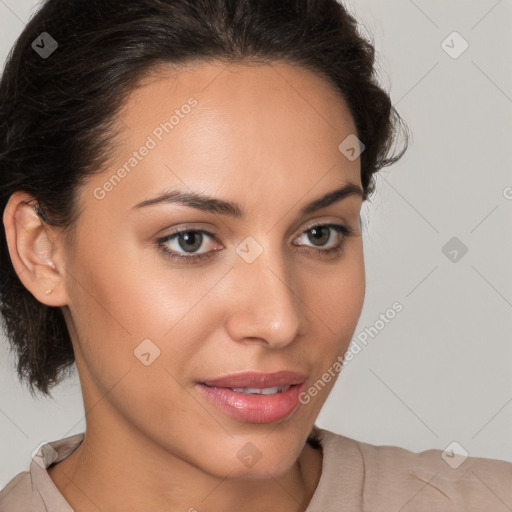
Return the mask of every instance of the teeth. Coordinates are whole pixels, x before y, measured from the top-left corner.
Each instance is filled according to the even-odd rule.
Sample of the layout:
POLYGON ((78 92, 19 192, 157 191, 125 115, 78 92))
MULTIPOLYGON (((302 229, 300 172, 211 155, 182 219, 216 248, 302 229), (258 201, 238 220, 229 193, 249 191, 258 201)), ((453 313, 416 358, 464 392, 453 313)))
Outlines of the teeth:
POLYGON ((289 389, 290 385, 284 386, 278 386, 265 388, 259 389, 261 388, 232 388, 233 391, 248 394, 262 394, 267 395, 280 393, 289 389))

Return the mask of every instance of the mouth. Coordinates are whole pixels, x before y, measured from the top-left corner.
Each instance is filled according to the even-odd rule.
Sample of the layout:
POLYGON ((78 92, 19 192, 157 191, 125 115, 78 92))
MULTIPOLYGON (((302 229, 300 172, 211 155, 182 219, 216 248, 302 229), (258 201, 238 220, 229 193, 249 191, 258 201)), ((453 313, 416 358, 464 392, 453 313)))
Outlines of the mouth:
POLYGON ((291 385, 284 386, 278 386, 262 388, 253 388, 249 387, 245 388, 226 388, 236 392, 247 394, 256 394, 271 395, 281 393, 290 389, 291 385))
POLYGON ((295 372, 284 371, 273 373, 249 372, 230 375, 197 383, 196 387, 205 395, 214 406, 223 412, 240 421, 255 423, 270 423, 282 420, 292 415, 299 405, 299 394, 305 390, 306 374, 295 372))

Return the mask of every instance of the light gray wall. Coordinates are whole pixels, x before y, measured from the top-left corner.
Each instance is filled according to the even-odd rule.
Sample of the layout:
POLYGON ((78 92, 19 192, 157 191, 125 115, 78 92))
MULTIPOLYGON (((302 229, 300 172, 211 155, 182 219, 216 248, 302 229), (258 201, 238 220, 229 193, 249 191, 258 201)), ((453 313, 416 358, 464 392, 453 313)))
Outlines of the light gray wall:
MULTIPOLYGON (((343 371, 316 423, 321 427, 374 444, 398 445, 416 451, 445 447, 455 440, 471 455, 512 461, 512 0, 351 0, 347 3, 375 37, 383 83, 414 134, 408 153, 396 166, 380 171, 377 193, 363 211, 365 262, 367 271, 366 301, 353 341, 361 348, 343 371), (462 49, 462 40, 450 35, 456 30, 469 45, 464 53, 454 59, 441 46, 454 54, 462 49), (443 248, 454 236, 459 247, 467 246, 467 253, 460 258, 458 247, 443 248), (392 303, 399 302, 403 309, 392 317, 392 303), (450 261, 458 249, 459 261, 450 261), (367 335, 366 345, 360 340, 367 335)), ((54 390, 54 399, 33 401, 13 373, 14 359, 8 354, 5 340, 0 343, 0 488, 17 473, 28 468, 31 453, 41 443, 85 431, 84 411, 77 376, 54 390)), ((30 0, 0 0, 0 62, 4 62, 9 49, 37 4, 30 0)))

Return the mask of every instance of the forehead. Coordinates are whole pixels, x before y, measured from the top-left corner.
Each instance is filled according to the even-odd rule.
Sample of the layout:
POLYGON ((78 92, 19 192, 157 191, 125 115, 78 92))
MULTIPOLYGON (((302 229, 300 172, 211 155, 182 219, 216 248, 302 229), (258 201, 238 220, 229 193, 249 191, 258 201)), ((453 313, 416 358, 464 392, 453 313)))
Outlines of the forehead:
POLYGON ((332 130, 350 126, 352 132, 355 132, 355 125, 348 108, 339 91, 330 80, 316 72, 311 71, 299 65, 280 61, 266 62, 223 63, 215 61, 179 65, 161 64, 155 67, 140 80, 136 89, 128 96, 122 116, 129 125, 135 115, 141 121, 141 109, 162 114, 170 107, 179 105, 192 95, 202 101, 202 110, 209 109, 218 114, 222 112, 233 120, 237 117, 247 122, 247 112, 253 117, 255 108, 262 114, 266 112, 276 121, 275 115, 286 113, 289 119, 294 114, 312 122, 315 117, 318 124, 323 123, 332 130), (280 108, 274 111, 269 111, 270 107, 276 108, 279 104, 280 108))
POLYGON ((346 104, 330 82, 318 75, 299 66, 280 62, 230 65, 210 62, 179 67, 160 66, 147 75, 127 98, 119 116, 122 127, 118 139, 119 143, 112 167, 101 176, 96 176, 90 187, 100 186, 121 168, 123 176, 108 192, 109 203, 114 206, 120 193, 126 203, 134 204, 164 188, 177 186, 220 196, 240 199, 240 190, 247 190, 246 199, 254 203, 273 190, 279 190, 281 196, 302 196, 322 180, 328 180, 317 192, 350 181, 360 184, 359 159, 350 161, 342 155, 338 147, 347 136, 356 133, 354 122, 346 104))

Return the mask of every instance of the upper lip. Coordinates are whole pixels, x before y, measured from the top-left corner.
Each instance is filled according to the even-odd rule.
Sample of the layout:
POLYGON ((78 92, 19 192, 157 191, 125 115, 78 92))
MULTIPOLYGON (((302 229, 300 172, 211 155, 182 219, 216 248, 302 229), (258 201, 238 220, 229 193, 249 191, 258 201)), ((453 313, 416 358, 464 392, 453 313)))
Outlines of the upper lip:
POLYGON ((258 372, 254 371, 226 375, 218 378, 205 380, 201 383, 214 387, 235 388, 254 388, 261 389, 271 387, 301 384, 307 379, 307 375, 299 372, 291 371, 282 371, 271 373, 258 372))

